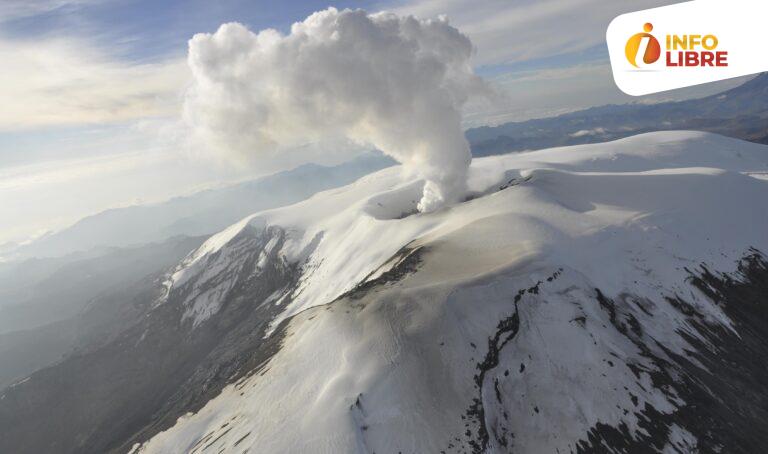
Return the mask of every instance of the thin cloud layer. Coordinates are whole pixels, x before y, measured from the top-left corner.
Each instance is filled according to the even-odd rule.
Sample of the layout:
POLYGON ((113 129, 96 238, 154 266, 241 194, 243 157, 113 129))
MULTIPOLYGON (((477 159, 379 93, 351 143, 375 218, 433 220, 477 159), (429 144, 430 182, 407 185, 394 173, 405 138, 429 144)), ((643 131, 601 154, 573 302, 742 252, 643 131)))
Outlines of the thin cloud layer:
POLYGON ((185 102, 185 117, 198 140, 219 151, 259 158, 311 142, 344 138, 376 147, 418 173, 426 180, 423 198, 419 204, 420 211, 429 211, 460 199, 465 193, 466 175, 471 156, 461 125, 461 108, 471 96, 484 93, 486 85, 473 72, 470 62, 473 48, 469 39, 443 19, 424 20, 387 13, 369 15, 361 10, 338 10, 330 8, 293 25, 287 36, 269 28, 255 34, 239 23, 223 24, 215 34, 198 34, 190 40, 188 60, 194 80, 185 102))
POLYGON ((608 23, 616 16, 622 13, 674 3, 677 0, 638 0, 634 2, 623 2, 611 0, 486 0, 479 2, 456 0, 395 0, 387 7, 399 14, 413 14, 420 17, 431 17, 438 14, 445 14, 452 18, 460 29, 469 36, 478 48, 478 54, 474 63, 478 66, 511 64, 580 52, 603 44, 608 23))
POLYGON ((76 7, 95 3, 99 0, 3 0, 0 3, 0 23, 6 21, 48 13, 66 7, 76 7))
POLYGON ((0 40, 0 60, 7 63, 0 74, 0 97, 6 102, 0 113, 0 131, 63 125, 101 124, 130 121, 149 117, 177 115, 180 89, 188 78, 188 70, 182 59, 174 59, 159 63, 137 64, 113 59, 82 40, 58 38, 38 41, 0 40))

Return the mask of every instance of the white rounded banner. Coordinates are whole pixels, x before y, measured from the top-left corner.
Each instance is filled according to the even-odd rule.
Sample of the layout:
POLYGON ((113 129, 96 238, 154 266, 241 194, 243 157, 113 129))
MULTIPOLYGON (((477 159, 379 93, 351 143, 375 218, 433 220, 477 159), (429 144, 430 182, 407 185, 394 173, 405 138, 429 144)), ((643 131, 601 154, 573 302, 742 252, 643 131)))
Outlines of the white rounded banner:
POLYGON ((697 0, 689 2, 624 14, 617 17, 610 23, 606 36, 612 69, 616 85, 628 95, 638 96, 715 81, 768 71, 768 43, 765 24, 768 17, 768 0, 697 0))

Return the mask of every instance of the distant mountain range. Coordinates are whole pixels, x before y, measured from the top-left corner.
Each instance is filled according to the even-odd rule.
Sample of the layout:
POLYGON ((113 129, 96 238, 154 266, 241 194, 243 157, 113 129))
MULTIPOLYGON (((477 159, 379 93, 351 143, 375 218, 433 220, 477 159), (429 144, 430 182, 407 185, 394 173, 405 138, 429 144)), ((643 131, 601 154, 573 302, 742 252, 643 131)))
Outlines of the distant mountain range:
POLYGON ((307 164, 294 169, 220 188, 205 191, 155 204, 111 209, 83 219, 70 227, 23 245, 0 247, 0 256, 16 258, 0 265, 0 388, 20 376, 57 361, 63 353, 69 352, 77 342, 109 332, 113 315, 125 323, 125 311, 109 300, 115 295, 121 301, 128 299, 121 292, 124 287, 133 287, 176 263, 210 235, 252 213, 295 203, 321 191, 345 185, 367 174, 391 165, 395 162, 379 153, 366 153, 350 161, 334 166, 307 164))
POLYGON ((81 345, 95 345, 123 330, 125 326, 143 314, 139 313, 147 299, 144 289, 153 288, 155 276, 177 263, 191 250, 199 246, 207 237, 175 237, 163 242, 128 248, 112 248, 96 256, 72 255, 62 258, 32 259, 0 271, 0 389, 38 369, 55 363, 81 345))
POLYGON ((555 117, 508 123, 493 127, 481 127, 468 130, 466 135, 471 144, 473 156, 486 156, 518 151, 609 141, 651 131, 672 130, 694 130, 718 133, 727 136, 759 143, 768 143, 768 73, 764 73, 733 89, 707 97, 683 101, 652 104, 632 104, 600 106, 555 117))
POLYGON ((8 258, 19 259, 34 257, 58 257, 77 252, 92 251, 96 248, 126 247, 164 241, 178 235, 191 236, 210 235, 253 212, 282 206, 300 201, 320 191, 345 185, 364 175, 391 165, 395 162, 379 153, 367 153, 350 161, 334 166, 306 164, 290 170, 232 185, 198 192, 188 196, 178 197, 159 203, 126 207, 107 210, 85 218, 67 228, 37 239, 25 245, 14 247, 8 246, 5 251, 0 246, 0 253, 8 258))
MULTIPOLYGON (((234 185, 205 191, 155 204, 111 209, 83 219, 70 227, 37 239, 25 245, 0 245, 0 256, 7 258, 54 257, 101 247, 126 247, 162 241, 178 235, 196 236, 211 234, 253 212, 298 202, 317 192, 349 183, 364 175, 394 164, 392 160, 379 154, 368 153, 351 161, 335 166, 308 164, 286 171, 234 185)), ((477 157, 554 147, 610 141, 646 132, 664 130, 695 130, 711 132, 759 143, 768 143, 768 74, 761 74, 740 86, 716 95, 687 101, 644 104, 605 105, 555 117, 508 123, 499 126, 474 128, 466 131, 473 155, 477 157)))

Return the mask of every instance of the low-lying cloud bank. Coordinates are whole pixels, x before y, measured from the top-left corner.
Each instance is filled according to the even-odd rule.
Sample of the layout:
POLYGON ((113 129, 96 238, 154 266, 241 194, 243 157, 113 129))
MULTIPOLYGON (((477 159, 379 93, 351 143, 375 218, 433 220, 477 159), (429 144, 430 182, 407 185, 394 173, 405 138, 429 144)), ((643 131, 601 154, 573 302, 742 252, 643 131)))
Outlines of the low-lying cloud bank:
POLYGON ((461 108, 469 97, 486 93, 484 82, 473 73, 470 61, 473 50, 471 41, 444 19, 424 20, 387 13, 369 14, 361 10, 338 10, 330 8, 293 25, 289 34, 284 35, 270 28, 255 34, 239 23, 224 24, 213 34, 197 34, 189 42, 188 62, 193 74, 194 82, 185 100, 185 119, 192 126, 195 138, 218 151, 260 158, 276 152, 289 153, 290 148, 310 142, 344 139, 376 147, 418 173, 426 182, 419 209, 426 212, 460 200, 466 190, 466 176, 471 156, 461 125, 461 108))

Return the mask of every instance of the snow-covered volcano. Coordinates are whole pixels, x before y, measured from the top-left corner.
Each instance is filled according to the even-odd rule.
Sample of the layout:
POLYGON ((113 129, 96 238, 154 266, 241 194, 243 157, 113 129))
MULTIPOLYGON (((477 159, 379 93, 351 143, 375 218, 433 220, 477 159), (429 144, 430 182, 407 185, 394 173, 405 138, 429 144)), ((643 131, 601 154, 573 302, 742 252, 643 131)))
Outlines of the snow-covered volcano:
MULTIPOLYGON (((197 413, 184 416, 173 427, 134 449, 140 452, 486 452, 558 452, 643 449, 674 452, 721 448, 731 452, 757 447, 767 436, 755 426, 729 427, 739 421, 767 424, 766 389, 750 389, 755 372, 744 364, 733 364, 740 374, 711 369, 738 362, 738 357, 722 358, 731 342, 765 356, 765 325, 744 328, 743 323, 757 323, 729 306, 751 303, 731 300, 719 283, 767 286, 763 252, 768 251, 768 162, 768 148, 704 133, 668 132, 643 135, 611 143, 545 150, 476 160, 472 166, 469 201, 427 216, 414 213, 422 185, 392 168, 370 175, 347 187, 322 193, 298 205, 253 215, 212 238, 177 268, 166 284, 169 296, 183 292, 184 317, 193 327, 210 322, 242 279, 257 279, 266 260, 280 260, 297 271, 290 283, 257 303, 279 307, 266 335, 282 338, 280 350, 251 373, 228 386, 197 413), (247 256, 245 236, 264 237, 255 261, 237 260, 247 256), (724 392, 741 392, 739 402, 728 402, 724 392)), ((758 311, 765 315, 765 294, 758 311)))
MULTIPOLYGON (((120 345, 101 356, 94 354, 70 372, 74 376, 87 365, 106 377, 110 369, 158 375, 165 369, 178 381, 169 389, 149 380, 132 401, 120 402, 99 415, 102 425, 125 428, 114 440, 91 430, 81 437, 83 446, 139 453, 234 453, 693 452, 756 452, 768 443, 768 370, 768 180, 768 147, 703 133, 663 131, 612 142, 475 159, 471 168, 467 201, 437 212, 422 215, 415 209, 424 184, 395 166, 288 207, 257 213, 214 236, 165 276, 143 324, 117 340, 120 345)), ((0 414, 18 418, 36 385, 62 381, 33 377, 1 396, 17 406, 0 414)), ((83 387, 81 402, 111 394, 83 387)))

